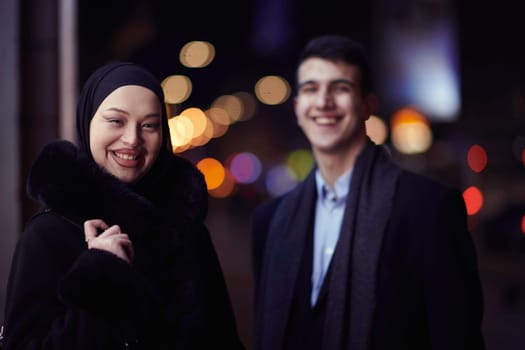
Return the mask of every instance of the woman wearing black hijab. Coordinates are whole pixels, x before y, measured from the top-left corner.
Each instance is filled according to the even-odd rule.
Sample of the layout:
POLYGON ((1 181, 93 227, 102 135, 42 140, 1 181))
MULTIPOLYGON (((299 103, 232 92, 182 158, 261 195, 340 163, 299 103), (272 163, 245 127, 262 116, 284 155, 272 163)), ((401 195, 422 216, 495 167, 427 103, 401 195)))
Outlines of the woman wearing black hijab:
POLYGON ((189 162, 172 154, 162 89, 158 81, 151 73, 132 63, 116 62, 104 66, 95 71, 86 82, 80 95, 77 112, 78 147, 67 141, 55 141, 45 147, 33 165, 28 180, 28 195, 41 204, 44 209, 29 220, 18 243, 13 259, 6 300, 4 349, 242 349, 222 272, 204 221, 207 211, 207 193, 202 174, 189 162))

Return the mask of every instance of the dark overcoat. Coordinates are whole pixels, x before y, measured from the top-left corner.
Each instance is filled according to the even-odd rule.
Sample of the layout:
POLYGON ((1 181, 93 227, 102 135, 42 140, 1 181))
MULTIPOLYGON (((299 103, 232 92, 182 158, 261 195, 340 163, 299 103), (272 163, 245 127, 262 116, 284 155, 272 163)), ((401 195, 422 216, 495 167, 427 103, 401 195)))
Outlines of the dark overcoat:
POLYGON ((272 200, 256 209, 253 220, 253 258, 256 288, 255 303, 255 334, 256 348, 260 350, 277 350, 285 348, 284 344, 303 344, 303 349, 401 350, 422 349, 460 350, 484 348, 481 332, 482 308, 482 297, 474 245, 467 228, 465 206, 460 192, 422 176, 402 170, 392 162, 383 148, 369 142, 358 158, 354 168, 339 240, 318 302, 320 310, 312 309, 323 314, 321 325, 304 321, 296 316, 294 327, 290 326, 297 298, 306 300, 303 295, 311 291, 299 283, 311 233, 317 195, 313 171, 307 179, 288 194, 272 200), (303 333, 293 333, 291 329, 300 325, 304 322, 303 333), (315 345, 320 333, 322 338, 319 346, 315 345))
POLYGON ((190 162, 176 156, 168 157, 157 165, 155 178, 142 187, 132 188, 105 172, 69 142, 52 142, 44 149, 32 168, 28 184, 30 195, 41 203, 44 208, 27 223, 16 247, 8 284, 5 318, 5 349, 209 349, 214 348, 241 349, 230 302, 220 266, 208 232, 203 222, 207 209, 207 194, 202 175, 190 162), (103 250, 87 249, 83 231, 83 221, 95 218, 102 219, 109 225, 118 224, 129 236, 136 251, 132 265, 103 250))

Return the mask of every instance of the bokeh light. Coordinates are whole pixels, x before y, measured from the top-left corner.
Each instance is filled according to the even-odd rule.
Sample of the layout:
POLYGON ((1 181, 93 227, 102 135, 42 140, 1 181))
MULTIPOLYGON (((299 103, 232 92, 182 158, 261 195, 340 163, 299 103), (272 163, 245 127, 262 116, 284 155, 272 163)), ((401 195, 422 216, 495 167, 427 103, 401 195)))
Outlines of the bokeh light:
POLYGON ((225 170, 222 164, 217 160, 210 157, 201 159, 197 164, 197 168, 203 173, 205 179, 206 185, 208 190, 212 190, 217 188, 221 185, 225 178, 225 170))
POLYGON ((483 196, 481 192, 476 186, 471 186, 464 190, 463 194, 463 198, 465 202, 467 213, 469 215, 474 215, 478 213, 483 205, 483 196))
POLYGON ((521 230, 524 235, 525 233, 525 213, 522 217, 521 222, 521 230))
POLYGON ((196 138, 201 136, 204 132, 206 130, 207 118, 204 112, 198 108, 193 107, 191 108, 187 108, 179 114, 188 118, 193 126, 193 132, 191 136, 192 138, 196 138))
POLYGON ((216 107, 211 107, 205 112, 208 118, 211 122, 213 126, 212 134, 212 138, 217 138, 225 134, 229 128, 229 118, 228 114, 225 109, 216 107))
POLYGON ((295 180, 300 181, 304 180, 308 174, 312 169, 314 165, 314 158, 312 153, 310 150, 302 149, 293 150, 288 156, 286 163, 292 174, 295 180))
POLYGON ((164 79, 161 83, 165 97, 165 102, 171 104, 178 104, 186 101, 191 94, 192 90, 192 85, 191 81, 187 76, 181 75, 173 75, 164 79))
POLYGON ((232 95, 223 95, 218 97, 214 100, 212 104, 212 108, 219 108, 223 109, 228 117, 229 123, 234 123, 238 121, 243 116, 244 110, 243 101, 239 97, 232 95))
POLYGON ((414 108, 410 107, 406 107, 401 109, 394 114, 391 120, 391 136, 394 147, 400 152, 406 154, 416 154, 426 152, 432 144, 432 133, 427 118, 420 112, 414 108))
POLYGON ((269 75, 271 76, 266 76, 258 80, 255 86, 255 94, 258 99, 263 103, 269 105, 276 105, 284 103, 287 100, 291 93, 290 85, 284 78, 273 75, 269 75))
POLYGON ((242 104, 243 108, 243 113, 240 117, 240 120, 248 120, 252 118, 255 114, 257 110, 257 99, 251 94, 247 92, 241 91, 239 92, 235 93, 232 95, 238 98, 239 98, 242 104))
POLYGON ((190 142, 193 134, 193 125, 190 119, 183 115, 181 116, 173 117, 168 120, 168 124, 170 132, 172 146, 175 153, 179 152, 183 149, 187 149, 190 142))
POLYGON ((472 171, 478 173, 484 170, 487 164, 488 159, 487 154, 485 150, 482 146, 475 144, 469 148, 467 155, 467 161, 468 165, 472 171))
POLYGON ((201 68, 206 66, 211 63, 215 56, 215 50, 214 46, 210 43, 206 41, 191 41, 184 45, 180 52, 179 58, 181 63, 185 66, 191 68, 201 68))
POLYGON ((221 183, 218 187, 209 190, 208 192, 211 197, 218 198, 225 198, 231 196, 235 192, 237 184, 230 171, 226 168, 224 168, 225 172, 223 181, 221 183))
POLYGON ((213 138, 214 126, 212 121, 208 118, 207 117, 205 113, 201 111, 203 113, 205 126, 204 130, 200 136, 195 137, 191 140, 191 144, 194 148, 195 147, 201 146, 206 144, 213 138))
POLYGON ((252 183, 258 179, 261 173, 262 167, 260 160, 252 153, 248 152, 242 152, 232 156, 229 162, 229 169, 232 175, 236 181, 243 184, 247 184, 252 183))
POLYGON ((365 121, 366 131, 367 134, 374 143, 379 145, 385 142, 388 135, 387 127, 385 122, 380 118, 376 116, 372 115, 365 121))
MULTIPOLYGON (((461 105, 460 86, 460 76, 458 70, 458 57, 457 40, 454 30, 454 25, 450 24, 446 15, 437 18, 430 14, 410 15, 410 6, 399 11, 405 11, 403 19, 394 20, 383 18, 384 26, 378 38, 379 57, 378 64, 378 74, 381 78, 382 83, 380 88, 387 104, 394 105, 413 104, 435 121, 452 121, 458 118, 461 105), (410 18, 417 19, 419 25, 410 25, 410 18)), ((383 7, 383 13, 396 13, 394 2, 384 2, 383 7)))
POLYGON ((266 174, 265 182, 268 193, 272 196, 278 196, 294 188, 297 184, 297 180, 295 180, 289 169, 286 165, 281 164, 273 167, 268 170, 266 174))

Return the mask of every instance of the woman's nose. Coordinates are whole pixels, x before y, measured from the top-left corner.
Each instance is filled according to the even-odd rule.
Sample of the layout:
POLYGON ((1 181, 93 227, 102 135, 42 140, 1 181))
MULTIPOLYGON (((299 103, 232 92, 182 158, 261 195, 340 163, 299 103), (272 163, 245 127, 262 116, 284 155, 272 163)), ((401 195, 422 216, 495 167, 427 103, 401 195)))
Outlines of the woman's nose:
POLYGON ((123 142, 127 145, 134 147, 138 145, 140 142, 140 131, 139 127, 130 123, 130 124, 127 125, 121 138, 123 142))

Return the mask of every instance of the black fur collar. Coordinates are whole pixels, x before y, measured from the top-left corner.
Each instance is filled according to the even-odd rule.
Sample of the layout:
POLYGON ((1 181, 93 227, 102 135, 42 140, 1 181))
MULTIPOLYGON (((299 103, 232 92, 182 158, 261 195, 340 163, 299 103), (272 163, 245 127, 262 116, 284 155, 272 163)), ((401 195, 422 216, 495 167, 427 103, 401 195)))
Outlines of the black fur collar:
POLYGON ((207 210, 207 193, 202 174, 187 160, 171 155, 159 165, 155 179, 149 179, 155 185, 132 188, 104 171, 85 154, 79 152, 76 146, 67 141, 56 141, 46 145, 32 167, 28 181, 28 195, 42 205, 55 211, 80 224, 89 218, 103 218, 109 225, 117 223, 129 232, 134 231, 151 230, 151 223, 188 223, 204 220, 207 210))

